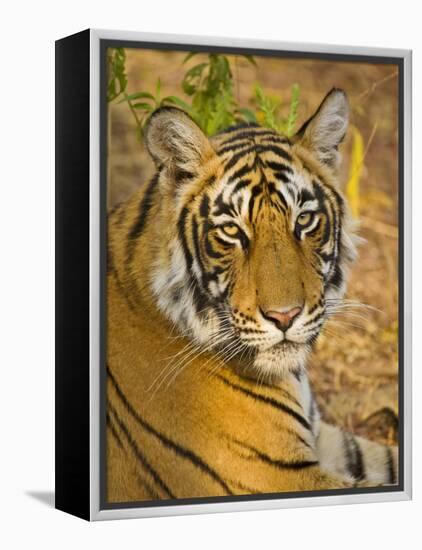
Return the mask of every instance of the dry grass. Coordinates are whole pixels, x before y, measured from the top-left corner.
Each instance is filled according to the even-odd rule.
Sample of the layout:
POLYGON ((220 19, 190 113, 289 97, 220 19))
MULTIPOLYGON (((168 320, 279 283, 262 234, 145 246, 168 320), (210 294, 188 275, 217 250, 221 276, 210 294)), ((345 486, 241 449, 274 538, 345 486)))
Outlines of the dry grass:
MULTIPOLYGON (((343 63, 298 59, 257 58, 257 69, 240 57, 232 57, 237 97, 244 106, 248 106, 254 83, 259 82, 265 91, 289 100, 291 85, 296 82, 302 87, 299 111, 300 123, 312 113, 328 90, 334 86, 346 89, 352 105, 352 122, 362 135, 364 146, 364 162, 359 180, 359 200, 360 234, 365 241, 360 247, 360 256, 352 272, 347 297, 369 305, 376 309, 363 310, 362 317, 343 315, 330 323, 318 343, 309 370, 324 417, 353 431, 380 441, 393 442, 397 439, 397 385, 398 345, 397 341, 398 275, 397 203, 398 181, 397 140, 397 79, 395 66, 361 63, 343 63)), ((153 171, 153 165, 143 147, 136 139, 131 115, 126 104, 114 104, 110 106, 109 205, 120 202, 139 186, 147 182, 153 171)), ((180 80, 185 69, 181 64, 185 53, 163 52, 145 52, 130 49, 127 60, 129 93, 142 90, 152 90, 158 77, 162 80, 164 94, 180 94, 180 80)), ((341 179, 344 188, 348 179, 352 145, 350 134, 343 145, 344 158, 341 179)))

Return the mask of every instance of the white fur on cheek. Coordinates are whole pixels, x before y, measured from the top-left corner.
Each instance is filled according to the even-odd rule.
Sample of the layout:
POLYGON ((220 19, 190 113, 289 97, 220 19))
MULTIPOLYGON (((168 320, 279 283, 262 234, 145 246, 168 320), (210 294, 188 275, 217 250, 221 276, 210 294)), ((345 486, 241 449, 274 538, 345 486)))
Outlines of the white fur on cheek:
POLYGON ((168 266, 161 265, 157 262, 152 271, 151 276, 151 288, 156 298, 158 307, 181 331, 190 333, 191 338, 198 343, 202 344, 207 343, 213 334, 215 323, 214 319, 208 318, 204 321, 199 318, 196 311, 193 298, 193 285, 197 284, 196 279, 193 281, 188 273, 185 259, 182 248, 177 238, 174 238, 169 247, 170 255, 170 261, 168 266), (177 292, 177 299, 173 296, 177 292))

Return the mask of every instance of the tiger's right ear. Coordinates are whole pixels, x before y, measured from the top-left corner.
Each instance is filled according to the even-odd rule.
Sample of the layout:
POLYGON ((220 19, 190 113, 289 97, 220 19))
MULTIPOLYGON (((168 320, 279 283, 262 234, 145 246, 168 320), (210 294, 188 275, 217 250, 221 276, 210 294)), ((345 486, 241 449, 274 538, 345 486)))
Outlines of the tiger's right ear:
POLYGON ((340 156, 338 151, 338 147, 346 133, 349 121, 349 103, 345 92, 341 89, 333 88, 325 97, 315 113, 306 121, 293 138, 293 141, 298 143, 309 150, 316 156, 319 161, 333 169, 338 167, 340 156))
POLYGON ((215 154, 213 149, 208 139, 196 123, 182 110, 174 107, 161 107, 151 115, 145 130, 145 143, 150 154, 159 168, 164 167, 171 173, 177 174, 179 172, 193 173, 207 160, 215 154))

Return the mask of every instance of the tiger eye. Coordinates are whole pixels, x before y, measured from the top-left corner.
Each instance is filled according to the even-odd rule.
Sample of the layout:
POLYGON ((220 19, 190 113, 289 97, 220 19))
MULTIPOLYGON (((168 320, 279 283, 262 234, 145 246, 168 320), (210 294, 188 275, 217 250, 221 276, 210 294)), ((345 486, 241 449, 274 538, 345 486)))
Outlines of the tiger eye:
POLYGON ((305 226, 309 225, 313 220, 315 215, 314 212, 304 212, 299 215, 297 219, 297 224, 304 227, 305 226))
POLYGON ((238 227, 234 224, 226 224, 221 227, 221 228, 224 233, 228 236, 233 237, 237 235, 239 231, 238 227))

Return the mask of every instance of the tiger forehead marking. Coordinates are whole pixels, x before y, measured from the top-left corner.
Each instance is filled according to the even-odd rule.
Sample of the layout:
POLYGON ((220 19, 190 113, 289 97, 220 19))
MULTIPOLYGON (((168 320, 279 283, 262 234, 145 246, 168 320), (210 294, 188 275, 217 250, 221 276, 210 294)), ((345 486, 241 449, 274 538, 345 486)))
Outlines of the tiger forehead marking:
POLYGON ((338 147, 347 126, 347 112, 344 95, 338 95, 328 100, 330 109, 320 108, 316 115, 291 139, 259 126, 249 125, 232 128, 209 140, 185 114, 174 108, 161 110, 151 118, 146 134, 148 147, 159 168, 158 184, 166 213, 174 211, 174 231, 166 229, 167 238, 156 257, 149 279, 159 307, 176 325, 198 343, 219 351, 226 361, 241 355, 243 363, 271 377, 280 376, 283 372, 300 370, 323 325, 327 301, 339 298, 343 293, 348 264, 355 254, 345 202, 337 188, 335 169, 338 159, 338 147))
MULTIPOLYGON (((339 194, 322 181, 318 175, 312 174, 300 158, 294 154, 289 140, 282 138, 273 132, 259 128, 253 128, 246 132, 243 128, 232 132, 229 140, 219 139, 223 143, 217 149, 217 154, 223 152, 223 164, 230 163, 230 171, 225 173, 211 191, 202 198, 202 203, 207 205, 207 210, 203 209, 203 214, 212 218, 214 224, 235 222, 239 224, 239 232, 242 237, 241 242, 245 249, 253 234, 256 243, 259 240, 263 249, 269 246, 280 247, 284 240, 287 247, 294 246, 289 240, 289 234, 295 230, 295 219, 303 211, 310 217, 315 212, 319 213, 308 227, 306 233, 315 232, 321 237, 325 231, 325 238, 320 246, 326 285, 328 285, 330 266, 325 264, 323 260, 333 260, 336 255, 337 239, 331 239, 330 223, 335 234, 339 229, 341 212, 343 201, 339 194), (228 151, 227 140, 232 144, 233 150, 228 151), (238 162, 233 165, 234 157, 238 162)), ((297 231, 296 236, 302 241, 306 232, 297 231)))
MULTIPOLYGON (((246 219, 253 224, 264 212, 262 207, 274 207, 283 214, 294 213, 298 206, 307 209, 317 209, 318 202, 311 174, 300 159, 292 153, 290 142, 269 131, 259 131, 253 128, 246 133, 244 129, 238 130, 229 141, 233 144, 233 150, 229 151, 223 140, 223 147, 217 148, 217 152, 223 159, 224 173, 211 195, 214 201, 211 213, 214 218, 235 216, 246 219), (239 146, 243 146, 240 151, 236 152, 239 146), (245 134, 249 136, 246 142, 245 134), (226 165, 230 166, 228 171, 226 165)), ((203 202, 209 205, 208 197, 203 202)), ((273 218, 278 219, 274 212, 273 218)))

